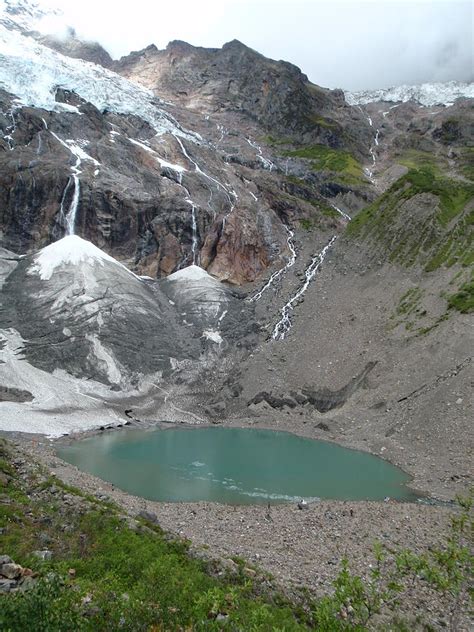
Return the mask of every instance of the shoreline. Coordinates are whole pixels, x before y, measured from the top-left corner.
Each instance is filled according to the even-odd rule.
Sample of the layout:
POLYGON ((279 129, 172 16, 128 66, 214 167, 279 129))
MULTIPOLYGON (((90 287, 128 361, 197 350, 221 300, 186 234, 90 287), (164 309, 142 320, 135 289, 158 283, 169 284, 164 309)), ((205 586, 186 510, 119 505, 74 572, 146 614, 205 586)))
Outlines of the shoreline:
MULTIPOLYGON (((410 502, 320 500, 301 510, 293 503, 267 505, 230 505, 212 502, 167 502, 151 501, 129 493, 60 459, 56 454, 55 447, 58 443, 72 442, 104 432, 96 430, 51 440, 42 435, 15 435, 1 433, 27 457, 39 462, 48 474, 102 500, 114 502, 131 517, 146 512, 166 531, 174 536, 191 542, 192 555, 221 560, 224 565, 233 565, 236 558, 241 558, 270 574, 278 584, 291 593, 306 589, 318 596, 331 592, 343 558, 348 558, 351 570, 365 579, 369 578, 374 560, 373 549, 375 542, 380 542, 391 552, 407 549, 422 553, 441 543, 447 532, 455 509, 447 505, 410 502)), ((410 608, 419 613, 438 612, 439 604, 431 601, 430 595, 414 595, 410 608)), ((272 423, 268 421, 241 420, 218 425, 262 428, 272 423)), ((189 427, 197 424, 148 423, 142 429, 189 427)), ((283 424, 268 429, 288 431, 283 424)), ((298 436, 305 436, 304 428, 299 428, 298 436)))
POLYGON ((314 419, 306 419, 301 423, 296 423, 293 418, 291 422, 284 419, 277 419, 253 417, 240 417, 238 418, 228 418, 222 421, 191 422, 187 420, 174 421, 162 420, 145 420, 133 423, 129 420, 122 424, 103 426, 50 438, 43 434, 11 433, 4 431, 0 431, 0 435, 7 437, 11 435, 42 438, 49 441, 54 445, 67 445, 77 441, 111 432, 142 430, 152 431, 156 429, 197 429, 215 427, 246 428, 252 428, 277 432, 284 432, 308 439, 337 445, 348 449, 366 453, 378 458, 399 469, 411 479, 404 484, 407 488, 421 499, 440 505, 450 506, 454 505, 454 498, 448 498, 423 485, 422 481, 414 483, 417 475, 409 471, 401 459, 396 459, 394 454, 389 451, 378 452, 367 442, 363 440, 354 440, 350 437, 332 435, 328 437, 325 432, 318 430, 314 419))
MULTIPOLYGON (((124 512, 133 517, 146 511, 160 527, 173 536, 191 542, 191 553, 195 556, 221 560, 224 565, 232 566, 237 557, 271 575, 275 581, 291 594, 306 589, 319 597, 333 590, 333 583, 341 569, 341 560, 347 557, 352 571, 367 581, 375 561, 373 550, 375 542, 381 542, 389 552, 410 549, 420 554, 441 543, 448 531, 453 509, 449 507, 407 502, 351 501, 318 501, 300 511, 295 503, 271 505, 270 510, 264 505, 229 505, 207 502, 180 502, 172 503, 152 501, 127 493, 106 482, 63 461, 56 456, 53 443, 49 440, 22 436, 9 440, 26 458, 39 462, 47 475, 55 476, 67 485, 71 485, 102 500, 115 502, 124 512)), ((438 605, 427 593, 422 599, 417 593, 409 607, 424 615, 428 611, 438 612, 438 605)))

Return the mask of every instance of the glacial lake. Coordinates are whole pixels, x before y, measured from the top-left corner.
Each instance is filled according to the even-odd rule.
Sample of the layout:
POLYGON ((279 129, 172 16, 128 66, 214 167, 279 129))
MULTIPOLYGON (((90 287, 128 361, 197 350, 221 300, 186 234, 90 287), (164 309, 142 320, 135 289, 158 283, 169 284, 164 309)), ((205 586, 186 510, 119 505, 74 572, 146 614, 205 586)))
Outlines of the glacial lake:
POLYGON ((341 447, 335 444, 303 438, 286 432, 241 428, 206 427, 202 428, 177 428, 141 431, 127 430, 102 434, 57 448, 58 456, 82 470, 97 476, 132 494, 156 501, 209 501, 232 504, 258 504, 295 502, 301 499, 381 500, 388 496, 392 499, 408 501, 416 500, 416 494, 405 486, 411 478, 400 469, 373 455, 341 447))

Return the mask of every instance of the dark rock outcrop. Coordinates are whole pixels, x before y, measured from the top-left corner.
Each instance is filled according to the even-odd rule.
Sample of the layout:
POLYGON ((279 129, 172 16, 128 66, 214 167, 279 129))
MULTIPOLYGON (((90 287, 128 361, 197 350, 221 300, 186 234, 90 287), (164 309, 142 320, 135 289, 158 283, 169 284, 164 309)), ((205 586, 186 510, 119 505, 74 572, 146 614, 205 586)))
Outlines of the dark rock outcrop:
POLYGON ((181 41, 170 42, 164 51, 151 46, 122 58, 112 66, 117 72, 150 88, 161 96, 165 94, 192 109, 239 112, 262 125, 273 134, 285 137, 289 136, 302 143, 320 143, 336 148, 347 147, 362 155, 363 147, 370 144, 370 136, 365 119, 358 111, 347 105, 342 91, 325 89, 311 83, 299 68, 288 62, 270 60, 237 40, 232 40, 219 49, 209 49, 193 46, 181 41))
MULTIPOLYGON (((347 384, 343 387, 335 391, 325 388, 318 389, 308 386, 303 387, 300 391, 293 391, 286 395, 280 395, 276 396, 267 392, 260 392, 248 402, 248 405, 257 404, 265 402, 272 408, 277 409, 281 409, 285 407, 294 408, 298 406, 305 406, 309 405, 321 413, 325 413, 337 408, 343 406, 346 402, 359 388, 363 388, 366 384, 367 377, 374 367, 376 366, 377 362, 369 362, 364 369, 347 384)), ((324 430, 328 427, 319 426, 324 430)))
POLYGON ((76 58, 91 62, 109 68, 113 65, 113 61, 110 55, 98 42, 84 41, 78 38, 74 28, 69 28, 66 37, 60 38, 50 35, 34 34, 35 38, 41 43, 69 57, 76 58))

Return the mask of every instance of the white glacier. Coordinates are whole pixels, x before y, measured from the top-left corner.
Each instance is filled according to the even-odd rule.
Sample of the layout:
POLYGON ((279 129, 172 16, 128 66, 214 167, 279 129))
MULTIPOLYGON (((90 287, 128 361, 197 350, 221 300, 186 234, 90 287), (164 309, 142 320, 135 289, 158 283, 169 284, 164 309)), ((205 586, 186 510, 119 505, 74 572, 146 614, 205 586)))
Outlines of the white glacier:
POLYGON ((459 98, 474 98, 474 83, 465 83, 454 81, 443 83, 426 83, 412 86, 406 85, 384 89, 360 91, 356 92, 345 91, 345 98, 348 104, 353 105, 365 105, 372 102, 384 101, 387 102, 406 102, 412 100, 423 106, 429 107, 438 105, 451 106, 459 98))
POLYGON ((197 265, 193 264, 175 272, 168 276, 167 279, 169 281, 182 280, 189 280, 196 281, 205 279, 215 281, 215 280, 212 276, 208 274, 206 270, 197 265))
POLYGON ((183 130, 177 121, 169 114, 159 107, 161 101, 155 97, 151 91, 129 81, 111 71, 92 63, 64 56, 15 31, 11 31, 0 24, 0 87, 16 96, 17 107, 24 105, 37 107, 52 111, 78 111, 74 106, 56 102, 55 97, 58 89, 62 88, 73 92, 102 111, 109 111, 125 115, 129 114, 137 116, 148 122, 159 135, 168 132, 194 142, 201 142, 201 137, 197 134, 183 130))

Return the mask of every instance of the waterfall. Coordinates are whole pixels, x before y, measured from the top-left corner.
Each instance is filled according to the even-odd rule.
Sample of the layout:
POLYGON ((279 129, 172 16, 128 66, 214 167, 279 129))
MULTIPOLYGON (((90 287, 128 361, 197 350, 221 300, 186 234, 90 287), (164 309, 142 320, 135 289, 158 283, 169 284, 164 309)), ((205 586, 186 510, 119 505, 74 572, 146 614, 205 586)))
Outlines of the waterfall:
POLYGON ((275 166, 273 162, 263 156, 263 152, 261 147, 256 143, 249 138, 246 138, 247 143, 252 147, 257 150, 257 157, 262 164, 263 168, 272 171, 275 166))
POLYGON ((295 264, 296 258, 296 250, 293 242, 294 232, 289 227, 285 226, 285 228, 288 234, 287 240, 287 244, 289 249, 291 253, 291 256, 286 265, 275 272, 271 276, 264 286, 251 297, 249 298, 249 302, 255 302, 259 300, 262 296, 265 291, 270 288, 277 279, 281 276, 290 268, 295 264))
POLYGON ((290 329, 292 325, 290 314, 296 304, 306 291, 311 281, 314 277, 322 264, 328 252, 338 237, 333 236, 326 246, 324 247, 322 251, 314 256, 310 264, 305 271, 305 281, 295 294, 283 307, 280 311, 282 317, 275 326, 272 335, 272 339, 277 340, 283 340, 290 329))
POLYGON ((194 203, 191 203, 192 207, 191 215, 192 217, 192 262, 195 266, 197 263, 197 255, 198 243, 197 230, 196 211, 196 207, 194 203))

